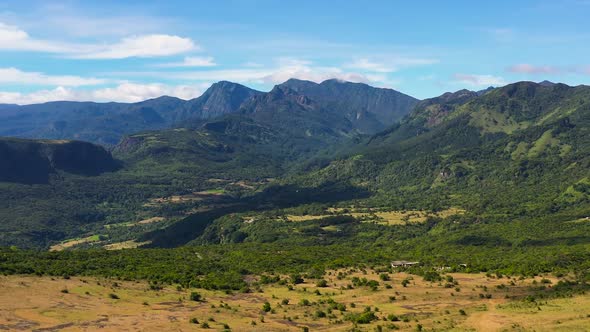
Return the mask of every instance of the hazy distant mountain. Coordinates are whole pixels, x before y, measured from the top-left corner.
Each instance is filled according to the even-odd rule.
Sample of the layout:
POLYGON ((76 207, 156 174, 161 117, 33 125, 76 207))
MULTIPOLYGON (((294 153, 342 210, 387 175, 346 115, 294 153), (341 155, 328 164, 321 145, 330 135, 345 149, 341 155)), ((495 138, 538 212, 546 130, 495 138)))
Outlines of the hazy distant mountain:
MULTIPOLYGON (((213 84, 201 97, 186 101, 177 98, 165 96, 137 103, 51 102, 47 103, 21 106, 13 105, 0 105, 0 136, 9 136, 29 138, 76 139, 110 145, 116 144, 122 136, 145 130, 162 129, 190 120, 210 119, 238 111, 247 101, 251 107, 251 99, 266 94, 235 83, 224 81, 213 84)), ((351 128, 363 133, 374 133, 387 127, 400 119, 411 110, 418 100, 391 89, 381 89, 362 84, 331 80, 318 84, 306 81, 290 80, 279 86, 293 90, 295 94, 302 95, 313 101, 316 109, 322 109, 325 114, 339 114, 351 123, 351 128)))
POLYGON ((209 118, 236 111, 242 102, 252 96, 261 93, 238 84, 227 82, 221 82, 213 85, 200 97, 187 101, 172 97, 165 96, 136 103, 116 103, 72 102, 65 101, 21 106, 7 105, 0 106, 0 136, 9 136, 29 138, 69 139, 76 139, 105 144, 116 144, 123 135, 145 130, 166 128, 184 120, 209 118))

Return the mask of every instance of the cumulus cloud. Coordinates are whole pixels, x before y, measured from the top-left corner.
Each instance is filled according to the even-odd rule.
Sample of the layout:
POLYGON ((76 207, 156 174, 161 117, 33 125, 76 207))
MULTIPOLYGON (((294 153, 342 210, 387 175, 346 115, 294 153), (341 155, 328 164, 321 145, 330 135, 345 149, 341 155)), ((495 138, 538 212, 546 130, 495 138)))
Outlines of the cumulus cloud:
POLYGON ((166 95, 177 97, 183 99, 191 99, 200 96, 203 92, 210 84, 204 83, 193 85, 181 85, 171 86, 157 83, 151 84, 123 83, 117 86, 112 87, 89 90, 74 89, 61 86, 55 88, 36 91, 30 93, 8 92, 0 92, 0 103, 17 104, 21 105, 65 100, 74 101, 92 101, 105 102, 109 101, 126 102, 137 102, 166 95))
POLYGON ((190 57, 186 57, 180 62, 165 63, 156 65, 158 67, 213 67, 217 65, 215 62, 213 57, 198 57, 192 56, 190 57))
POLYGON ((490 75, 485 75, 463 74, 455 74, 454 77, 456 83, 465 84, 473 86, 500 86, 505 85, 508 83, 501 77, 490 75))
POLYGON ((0 68, 0 83, 7 84, 18 84, 41 85, 66 86, 73 86, 96 85, 107 83, 107 80, 95 78, 86 78, 77 76, 63 75, 59 75, 55 76, 37 72, 26 72, 12 67, 7 68, 0 68))
POLYGON ((534 74, 559 74, 563 72, 563 69, 557 67, 551 66, 537 66, 529 64, 519 64, 508 67, 508 71, 513 73, 534 74))
POLYGON ((73 100, 79 100, 73 90, 63 87, 59 87, 49 90, 41 90, 29 93, 9 92, 4 92, 0 91, 0 103, 13 104, 28 104, 41 103, 50 101, 73 100))
POLYGON ((264 83, 269 83, 276 84, 284 82, 291 78, 312 81, 318 83, 328 79, 338 79, 352 82, 367 83, 383 80, 385 80, 385 76, 381 75, 370 75, 354 72, 346 72, 339 68, 335 67, 316 67, 303 64, 299 65, 292 65, 282 66, 273 70, 267 75, 262 76, 259 80, 264 83))
POLYGON ((32 38, 27 32, 15 26, 8 25, 0 22, 0 50, 31 51, 53 53, 60 54, 69 58, 88 59, 120 59, 132 57, 149 57, 166 56, 184 53, 190 51, 198 50, 200 48, 190 39, 173 35, 161 34, 138 35, 124 38, 117 42, 100 44, 76 44, 32 38))

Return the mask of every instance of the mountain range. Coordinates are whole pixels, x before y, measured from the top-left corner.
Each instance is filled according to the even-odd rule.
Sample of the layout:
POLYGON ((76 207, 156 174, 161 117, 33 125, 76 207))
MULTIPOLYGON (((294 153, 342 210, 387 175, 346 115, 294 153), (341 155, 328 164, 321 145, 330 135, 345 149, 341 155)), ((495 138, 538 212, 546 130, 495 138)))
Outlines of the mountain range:
MULTIPOLYGON (((214 243, 228 238, 247 239, 251 228, 239 220, 229 224, 225 217, 243 211, 273 211, 300 206, 346 204, 402 210, 410 209, 436 211, 459 207, 486 221, 564 213, 579 217, 589 212, 590 189, 590 87, 549 83, 521 82, 481 91, 463 90, 420 101, 390 89, 379 89, 360 84, 331 80, 319 83, 291 79, 264 94, 230 82, 216 83, 201 97, 188 101, 165 97, 134 104, 54 103, 28 106, 2 105, 0 114, 8 119, 23 121, 37 113, 84 127, 83 134, 66 125, 59 134, 72 139, 92 132, 95 142, 116 142, 108 151, 91 143, 66 140, 2 139, 0 147, 3 162, 0 186, 2 244, 45 247, 65 239, 97 233, 107 235, 111 242, 133 239, 156 246, 175 246, 190 243, 214 243), (122 229, 111 226, 155 216, 168 221, 122 229), (25 208, 34 204, 35 214, 25 208)), ((30 125, 30 134, 44 135, 48 127, 30 125)), ((251 239, 268 236, 258 234, 251 239)))
MULTIPOLYGON (((162 129, 180 125, 188 121, 195 121, 214 118, 227 114, 238 112, 246 102, 251 109, 256 100, 268 102, 267 94, 251 89, 239 84, 223 81, 214 84, 199 97, 187 101, 172 97, 165 96, 137 103, 129 103, 57 102, 19 106, 15 105, 0 105, 0 136, 7 136, 27 138, 64 139, 82 140, 111 146, 117 144, 124 135, 146 130, 162 129)), ((388 126, 409 112, 417 100, 393 90, 374 88, 367 85, 331 80, 318 84, 305 81, 290 80, 274 89, 289 88, 313 100, 316 106, 340 114, 352 123, 348 126, 364 132, 375 132, 388 126)), ((270 94, 277 93, 271 90, 270 94)))

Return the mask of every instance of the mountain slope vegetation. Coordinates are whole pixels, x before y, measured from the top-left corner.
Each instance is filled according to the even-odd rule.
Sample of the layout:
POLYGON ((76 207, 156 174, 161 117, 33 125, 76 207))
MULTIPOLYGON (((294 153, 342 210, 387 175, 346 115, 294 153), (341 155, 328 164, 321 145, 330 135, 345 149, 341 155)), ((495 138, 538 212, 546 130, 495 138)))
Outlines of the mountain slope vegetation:
POLYGON ((104 172, 114 171, 118 168, 118 164, 104 148, 86 142, 59 140, 30 140, 11 138, 0 138, 0 181, 4 182, 35 183, 47 183, 51 174, 61 171, 75 174, 88 175, 98 175, 104 172))
MULTIPOLYGON (((300 181, 313 185, 326 181, 346 181, 368 187, 384 199, 388 196, 410 205, 428 201, 430 197, 436 197, 437 205, 459 205, 480 210, 508 211, 514 209, 523 213, 532 213, 567 206, 567 188, 585 180, 588 175, 590 141, 586 135, 590 124, 590 88, 585 86, 571 87, 560 84, 545 86, 530 82, 521 82, 490 91, 479 97, 470 94, 465 98, 447 100, 439 98, 421 103, 430 105, 416 108, 411 115, 389 130, 375 135, 355 151, 355 156, 337 161, 315 173, 303 176, 300 181)), ((574 195, 583 203, 585 195, 574 195)))
POLYGON ((237 111, 211 119, 188 122, 182 127, 127 135, 113 150, 113 155, 123 163, 120 170, 94 177, 72 174, 58 170, 62 177, 51 177, 50 185, 27 186, 6 183, 5 197, 4 226, 10 233, 2 243, 46 247, 61 240, 101 234, 101 240, 76 246, 102 246, 132 240, 140 246, 171 247, 187 244, 254 242, 317 245, 364 245, 368 242, 387 246, 393 241, 405 252, 424 247, 424 238, 457 254, 464 246, 501 244, 508 246, 530 243, 562 245, 573 241, 583 247, 587 241, 583 233, 587 223, 577 223, 589 214, 589 165, 590 92, 587 86, 573 87, 522 82, 477 93, 464 90, 419 102, 410 114, 388 129, 370 136, 364 136, 362 128, 327 103, 303 94, 297 84, 310 84, 291 80, 287 86, 278 86, 269 93, 256 95, 242 103, 237 111), (22 200, 26 197, 39 204, 38 213, 28 219, 22 200), (420 215, 420 223, 406 223, 413 215, 420 215), (294 216, 303 217, 305 222, 293 224, 294 216), (51 207, 67 201, 59 211, 51 207))

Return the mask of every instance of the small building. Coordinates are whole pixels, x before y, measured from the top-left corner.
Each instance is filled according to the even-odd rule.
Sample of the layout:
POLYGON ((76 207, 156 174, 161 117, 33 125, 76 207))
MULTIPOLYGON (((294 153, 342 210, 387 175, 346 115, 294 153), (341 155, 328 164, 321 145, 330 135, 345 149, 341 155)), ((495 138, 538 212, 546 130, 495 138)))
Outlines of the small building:
POLYGON ((410 261, 401 260, 399 261, 393 261, 391 262, 391 266, 392 268, 407 267, 415 266, 420 264, 420 262, 410 261))

